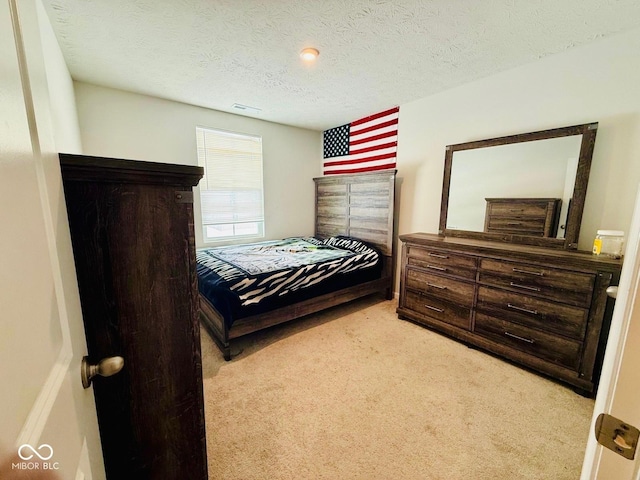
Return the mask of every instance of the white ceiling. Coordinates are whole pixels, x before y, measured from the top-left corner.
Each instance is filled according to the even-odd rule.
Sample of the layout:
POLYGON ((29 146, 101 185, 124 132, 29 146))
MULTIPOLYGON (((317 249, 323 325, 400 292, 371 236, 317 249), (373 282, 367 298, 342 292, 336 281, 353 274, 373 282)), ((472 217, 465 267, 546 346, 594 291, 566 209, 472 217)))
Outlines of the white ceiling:
POLYGON ((43 0, 73 79, 85 82, 126 90, 233 113, 232 104, 237 103, 262 109, 255 117, 284 124, 323 130, 520 65, 640 26, 640 0, 162 0, 43 0), (316 64, 306 65, 297 54, 309 45, 321 51, 316 64))

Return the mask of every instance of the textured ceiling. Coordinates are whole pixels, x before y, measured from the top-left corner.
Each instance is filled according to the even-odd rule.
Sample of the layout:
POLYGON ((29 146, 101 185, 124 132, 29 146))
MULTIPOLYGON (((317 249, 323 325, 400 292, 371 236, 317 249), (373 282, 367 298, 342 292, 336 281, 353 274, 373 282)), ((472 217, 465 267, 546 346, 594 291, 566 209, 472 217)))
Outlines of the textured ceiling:
POLYGON ((322 130, 501 71, 611 35, 640 26, 640 0, 231 0, 43 0, 73 79, 235 113, 231 105, 237 103, 262 109, 255 117, 286 124, 322 130), (314 65, 304 64, 297 54, 308 45, 320 49, 320 56, 314 65))

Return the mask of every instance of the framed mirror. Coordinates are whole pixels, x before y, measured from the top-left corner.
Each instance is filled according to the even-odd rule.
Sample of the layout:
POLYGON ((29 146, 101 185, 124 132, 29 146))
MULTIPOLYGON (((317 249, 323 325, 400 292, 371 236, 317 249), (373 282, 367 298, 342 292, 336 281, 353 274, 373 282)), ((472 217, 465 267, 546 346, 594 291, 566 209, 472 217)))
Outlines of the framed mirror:
POLYGON ((578 239, 598 123, 591 123, 446 146, 445 164, 440 221, 440 234, 556 248, 577 249, 578 239))

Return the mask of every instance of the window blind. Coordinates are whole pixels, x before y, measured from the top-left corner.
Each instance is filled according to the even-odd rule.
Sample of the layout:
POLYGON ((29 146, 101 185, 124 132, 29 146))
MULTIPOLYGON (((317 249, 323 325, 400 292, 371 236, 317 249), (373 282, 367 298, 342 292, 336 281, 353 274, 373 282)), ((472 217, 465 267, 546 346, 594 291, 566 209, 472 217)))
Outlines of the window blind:
MULTIPOLYGON (((201 210, 203 227, 227 227, 225 235, 215 235, 225 237, 243 235, 246 229, 237 228, 238 224, 259 223, 259 232, 263 231, 262 225, 264 221, 263 190, 262 137, 197 127, 197 152, 200 164, 204 166, 205 173, 200 183, 201 210), (229 230, 230 225, 235 227, 229 230)), ((211 236, 205 233, 205 237, 211 236)))

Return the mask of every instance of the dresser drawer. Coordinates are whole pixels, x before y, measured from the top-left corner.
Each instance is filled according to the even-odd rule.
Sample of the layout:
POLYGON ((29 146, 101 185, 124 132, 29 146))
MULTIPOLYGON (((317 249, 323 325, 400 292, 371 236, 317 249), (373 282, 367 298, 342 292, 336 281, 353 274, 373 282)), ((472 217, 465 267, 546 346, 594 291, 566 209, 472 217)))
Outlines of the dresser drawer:
POLYGON ((488 213, 492 216, 519 217, 536 217, 544 219, 547 215, 548 209, 549 209, 548 202, 539 202, 535 203, 512 201, 499 202, 495 201, 488 204, 488 213))
POLYGON ((444 301, 436 297, 429 295, 419 293, 411 290, 407 290, 404 300, 405 304, 404 307, 413 311, 440 321, 446 323, 468 330, 470 327, 470 309, 444 301))
POLYGON ((455 303, 459 303, 462 306, 472 308, 473 304, 475 289, 475 285, 439 275, 436 275, 413 268, 409 267, 406 273, 406 287, 428 295, 455 303))
POLYGON ((475 280, 476 274, 477 260, 474 258, 420 247, 410 246, 407 249, 408 265, 417 266, 433 272, 475 280))
POLYGON ((578 306, 586 307, 590 305, 593 286, 595 279, 595 275, 538 266, 483 258, 480 262, 479 283, 509 289, 520 292, 578 306))
POLYGON ((477 311, 474 332, 484 337, 523 352, 572 369, 577 369, 579 365, 581 343, 558 336, 546 333, 507 321, 498 319, 478 312, 477 311))
POLYGON ((566 305, 535 298, 526 295, 480 286, 478 292, 477 310, 488 315, 507 319, 516 323, 546 331, 553 332, 582 341, 585 334, 588 318, 588 309, 566 305))
POLYGON ((543 236, 544 234, 545 218, 524 218, 522 219, 506 217, 497 217, 493 216, 489 218, 486 228, 488 232, 503 232, 516 233, 539 236, 543 236))

